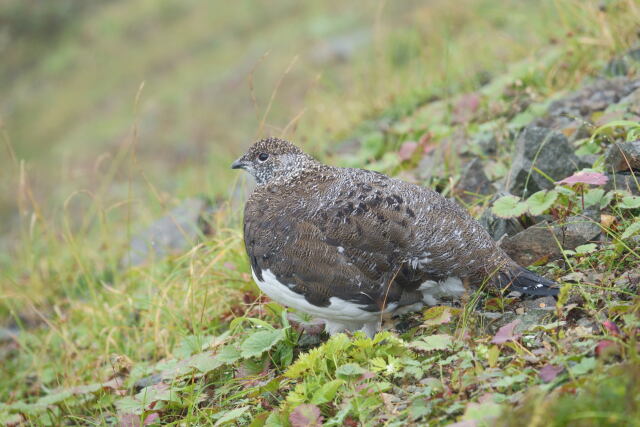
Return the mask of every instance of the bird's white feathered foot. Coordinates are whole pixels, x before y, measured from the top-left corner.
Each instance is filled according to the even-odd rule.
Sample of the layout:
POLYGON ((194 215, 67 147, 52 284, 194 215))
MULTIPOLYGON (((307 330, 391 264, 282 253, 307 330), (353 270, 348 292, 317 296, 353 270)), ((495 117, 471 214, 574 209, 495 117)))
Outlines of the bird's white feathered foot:
POLYGON ((325 329, 327 333, 331 336, 343 332, 354 332, 359 330, 363 332, 370 338, 374 338, 376 332, 380 329, 381 325, 380 319, 376 319, 369 322, 363 323, 347 323, 325 320, 325 329))

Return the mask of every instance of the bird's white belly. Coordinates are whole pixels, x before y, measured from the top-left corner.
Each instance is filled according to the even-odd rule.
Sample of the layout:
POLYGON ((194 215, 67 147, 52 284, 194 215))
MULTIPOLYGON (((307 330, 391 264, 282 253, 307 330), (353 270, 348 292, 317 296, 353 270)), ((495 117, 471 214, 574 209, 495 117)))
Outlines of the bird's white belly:
MULTIPOLYGON (((336 297, 331 297, 329 306, 323 307, 314 305, 308 302, 303 295, 296 293, 291 290, 284 284, 278 281, 276 277, 269 269, 262 270, 262 281, 259 280, 252 269, 252 273, 254 280, 261 290, 268 296, 275 301, 283 305, 288 306, 322 319, 339 321, 348 324, 361 324, 372 321, 380 317, 379 313, 371 312, 364 310, 361 305, 355 304, 336 297)), ((388 307, 387 310, 391 310, 395 307, 388 307)))

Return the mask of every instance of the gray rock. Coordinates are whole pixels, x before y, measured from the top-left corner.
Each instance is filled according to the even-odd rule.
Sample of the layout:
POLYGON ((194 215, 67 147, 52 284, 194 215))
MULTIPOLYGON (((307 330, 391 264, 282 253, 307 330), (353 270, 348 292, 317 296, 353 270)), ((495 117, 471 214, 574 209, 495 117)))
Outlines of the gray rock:
POLYGON ((632 171, 640 172, 640 140, 629 142, 615 143, 609 147, 606 156, 607 171, 619 172, 632 171))
POLYGON ((594 154, 584 154, 586 155, 582 155, 578 156, 579 160, 579 163, 580 167, 585 168, 592 168, 593 166, 600 157, 600 155, 594 154))
POLYGON ((553 314, 550 310, 532 309, 523 314, 518 315, 512 312, 504 312, 500 318, 494 320, 487 317, 485 313, 481 313, 481 317, 486 318, 488 323, 487 329, 489 333, 494 334, 503 326, 514 321, 519 320, 519 323, 515 326, 514 331, 515 334, 521 334, 526 331, 532 329, 533 327, 547 323, 547 320, 551 320, 553 314))
POLYGON ((345 34, 328 39, 321 42, 312 47, 310 54, 312 61, 318 64, 324 64, 332 62, 345 62, 351 59, 354 54, 360 49, 371 42, 371 32, 366 29, 358 29, 345 34))
POLYGON ((553 317, 553 312, 548 310, 540 309, 531 309, 533 310, 528 310, 525 314, 519 315, 515 318, 521 320, 514 329, 514 333, 519 334, 532 329, 537 326, 547 324, 553 317))
POLYGON ((511 194, 526 197, 539 190, 553 188, 554 184, 544 176, 533 169, 535 167, 539 169, 554 180, 560 180, 570 175, 578 169, 580 161, 574 153, 573 149, 566 137, 562 134, 542 127, 530 126, 523 130, 516 142, 516 149, 510 173, 505 179, 506 188, 511 194))
POLYGON ((516 314, 510 311, 505 311, 500 317, 496 317, 488 314, 487 312, 483 312, 479 313, 480 318, 485 322, 485 331, 490 334, 494 334, 503 326, 513 321, 517 318, 516 314))
POLYGON ((483 153, 487 155, 492 155, 496 153, 498 148, 498 141, 494 133, 490 132, 486 132, 479 135, 475 138, 475 142, 483 153))
POLYGON ((580 318, 576 323, 578 327, 579 326, 587 329, 591 329, 592 333, 598 333, 599 331, 598 325, 592 318, 588 317, 582 317, 584 318, 580 318))
POLYGON ((637 184, 640 184, 640 173, 636 173, 636 175, 628 174, 607 174, 609 179, 607 183, 604 188, 607 192, 608 191, 616 189, 629 191, 631 194, 640 195, 640 186, 637 184))
POLYGON ((625 56, 631 60, 637 63, 640 63, 640 47, 634 47, 626 52, 625 56))
POLYGON ((557 130, 569 127, 570 123, 580 119, 590 121, 593 113, 599 111, 603 111, 611 105, 617 103, 623 98, 627 96, 640 87, 640 78, 633 79, 625 77, 606 78, 596 79, 593 83, 583 86, 580 90, 551 103, 544 117, 534 120, 531 124, 557 130))
POLYGON ((480 317, 491 320, 496 320, 501 318, 502 316, 503 318, 503 313, 493 312, 479 312, 477 313, 480 317))
POLYGON ((17 340, 19 333, 20 335, 20 330, 16 328, 8 328, 0 327, 0 344, 17 340))
POLYGON ((500 328, 509 323, 520 320, 513 330, 514 334, 521 334, 526 331, 533 329, 537 326, 546 324, 553 319, 553 312, 547 310, 543 310, 533 309, 535 310, 530 310, 523 314, 516 314, 512 312, 507 312, 503 313, 502 317, 488 324, 486 329, 492 334, 495 334, 500 328))
MULTIPOLYGON (((524 230, 523 226, 516 218, 508 218, 510 219, 501 218, 493 214, 490 208, 487 208, 480 217, 479 222, 488 232, 495 241, 499 240, 505 236, 512 236, 524 230)), ((489 205, 499 198, 509 194, 504 192, 499 192, 490 201, 489 205)))
POLYGON ((591 137, 591 131, 595 128, 592 124, 581 121, 573 120, 564 127, 558 127, 554 129, 559 131, 568 137, 569 141, 573 143, 573 142, 591 137))
POLYGON ((459 181, 456 187, 456 193, 464 202, 469 203, 476 201, 477 199, 490 194, 495 193, 495 189, 483 169, 482 161, 478 158, 474 158, 464 167, 459 181))
POLYGON ((570 217, 563 223, 550 223, 546 221, 537 224, 511 237, 507 237, 501 241, 501 246, 510 257, 523 266, 531 265, 537 261, 558 259, 562 257, 562 249, 574 249, 578 246, 597 239, 601 231, 598 222, 587 217, 577 217, 570 217))
POLYGON ((554 311, 556 307, 556 300, 550 296, 549 296, 539 298, 530 300, 526 300, 522 302, 522 306, 527 310, 535 310, 554 311))
POLYGON ((317 346, 321 344, 322 342, 321 334, 310 334, 304 333, 306 334, 302 334, 298 340, 297 345, 302 348, 312 348, 317 346))
POLYGON ((592 113, 606 109, 609 105, 618 103, 621 99, 640 87, 640 79, 633 79, 625 77, 616 77, 608 79, 599 79, 568 96, 551 104, 548 110, 548 114, 552 116, 575 116, 589 119, 592 113))
POLYGON ((137 266, 145 263, 155 258, 160 258, 187 250, 195 244, 199 237, 209 232, 206 217, 207 213, 211 213, 212 208, 208 201, 198 198, 192 198, 186 200, 163 217, 154 222, 144 230, 132 238, 128 252, 121 260, 121 266, 137 266))
POLYGON ((585 212, 583 216, 573 216, 566 219, 563 226, 563 238, 562 243, 568 245, 574 245, 572 249, 589 241, 597 240, 601 232, 600 223, 600 212, 595 210, 590 210, 585 212))
POLYGON ((621 99, 618 103, 611 106, 605 111, 609 112, 618 111, 623 111, 631 113, 636 115, 640 115, 640 87, 625 97, 621 99))
POLYGON ((549 231, 550 224, 546 221, 535 225, 511 237, 507 237, 501 241, 501 246, 509 256, 521 265, 526 266, 542 259, 557 259, 562 255, 553 236, 553 228, 549 231))

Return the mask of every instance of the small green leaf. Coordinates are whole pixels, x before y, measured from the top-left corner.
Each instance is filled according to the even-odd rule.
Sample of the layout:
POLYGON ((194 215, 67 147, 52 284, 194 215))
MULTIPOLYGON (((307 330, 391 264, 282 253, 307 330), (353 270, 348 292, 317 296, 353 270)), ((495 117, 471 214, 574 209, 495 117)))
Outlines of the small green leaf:
POLYGON ((566 187, 560 186, 556 186, 554 191, 556 191, 560 194, 570 198, 575 197, 576 193, 573 189, 566 187))
POLYGON ((221 351, 216 355, 216 358, 225 364, 229 364, 233 363, 242 357, 241 353, 235 348, 229 345, 223 347, 221 351))
POLYGON ((526 204, 528 208, 530 213, 535 216, 540 215, 546 211, 554 204, 558 197, 558 192, 554 190, 549 191, 543 190, 537 192, 533 194, 527 199, 526 204))
POLYGON ((251 408, 248 406, 241 407, 236 408, 226 412, 218 419, 214 425, 214 427, 224 424, 237 419, 241 417, 241 416, 251 408))
POLYGON ((380 372, 386 369, 387 368, 387 364, 386 360, 382 357, 374 357, 374 358, 370 360, 370 365, 371 369, 375 372, 380 372))
POLYGON ((503 218, 510 218, 517 217, 523 215, 527 211, 527 207, 526 203, 522 202, 518 197, 512 195, 508 195, 500 198, 495 201, 493 206, 492 211, 496 216, 503 218))
POLYGON ((590 155, 601 153, 602 149, 599 144, 595 141, 590 139, 591 138, 587 138, 583 140, 584 143, 576 150, 575 154, 579 156, 592 154, 590 155))
POLYGON ((421 340, 415 341, 409 344, 410 347, 414 349, 419 351, 423 351, 444 350, 451 346, 452 342, 452 337, 447 334, 435 334, 422 338, 421 340))
POLYGON ((202 337, 194 335, 188 335, 183 337, 178 347, 173 350, 175 357, 179 359, 184 359, 192 355, 197 351, 201 349, 202 345, 202 337))
POLYGON ((627 239, 631 237, 635 234, 639 232, 640 232, 640 220, 639 220, 627 227, 620 237, 622 239, 627 239))
POLYGON ((73 395, 69 390, 62 389, 47 395, 39 399, 37 402, 46 406, 51 405, 58 403, 67 399, 73 395))
POLYGON ((527 380, 527 375, 523 374, 518 374, 513 376, 506 376, 499 379, 492 384, 496 387, 502 387, 506 388, 511 386, 515 384, 523 382, 527 380))
POLYGON ((500 349, 497 345, 493 345, 489 350, 487 356, 487 360, 490 367, 493 368, 497 365, 498 360, 500 353, 500 349))
POLYGON ((578 246, 575 249, 575 253, 578 254, 583 255, 592 253, 596 251, 597 247, 597 245, 593 243, 589 243, 591 244, 586 244, 578 246))
POLYGON ((600 204, 605 194, 605 190, 600 188, 596 188, 588 190, 584 194, 584 207, 588 207, 600 204))
POLYGON ((430 326, 435 326, 447 323, 451 321, 451 308, 444 306, 434 306, 425 311, 423 315, 423 324, 430 326))
POLYGON ((617 206, 624 209, 631 209, 640 208, 640 196, 624 196, 621 201, 617 206))
POLYGON ((273 330, 265 330, 256 332, 249 336, 241 345, 241 356, 244 358, 248 358, 260 356, 266 351, 270 350, 274 346, 285 338, 285 330, 281 329, 275 329, 273 330))
POLYGON ((572 376, 577 376, 585 374, 593 370, 596 366, 596 359, 592 357, 584 357, 580 362, 573 366, 569 368, 569 371, 572 376))
POLYGON ((265 425, 271 427, 284 427, 289 425, 289 422, 284 420, 284 417, 279 411, 275 410, 271 412, 271 413, 267 418, 265 422, 265 425))
POLYGON ((498 419, 498 418, 502 412, 502 407, 491 400, 487 400, 481 403, 470 402, 468 403, 462 419, 466 421, 481 421, 471 424, 478 425, 489 425, 488 420, 493 419, 498 419))
POLYGON ((115 402, 115 405, 118 411, 118 412, 131 413, 138 415, 142 414, 144 411, 144 404, 137 400, 132 397, 125 397, 115 402))
POLYGON ((519 129, 525 126, 531 122, 536 116, 530 110, 525 110, 525 111, 516 115, 508 124, 509 127, 513 129, 519 129))
POLYGON ((344 381, 340 379, 337 379, 326 383, 319 389, 314 393, 310 403, 318 405, 332 401, 335 397, 339 389, 344 383, 344 381))
POLYGON ((615 195, 615 193, 611 191, 610 191, 606 193, 600 201, 600 208, 603 209, 609 205, 613 199, 615 195))
POLYGON ((253 419, 249 425, 248 427, 261 427, 265 426, 268 418, 271 414, 271 412, 267 411, 265 411, 253 417, 253 419))
POLYGON ((212 371, 225 364, 216 356, 208 352, 204 352, 193 356, 189 363, 189 365, 195 368, 199 371, 203 373, 207 373, 212 371))
POLYGON ((168 384, 162 383, 151 385, 144 388, 136 394, 135 399, 143 404, 146 409, 150 409, 153 405, 159 401, 174 402, 179 402, 180 400, 179 396, 176 390, 171 388, 168 384))
POLYGON ((336 375, 343 377, 350 377, 359 376, 365 373, 367 371, 357 364, 353 363, 348 363, 343 365, 342 365, 336 369, 336 375))

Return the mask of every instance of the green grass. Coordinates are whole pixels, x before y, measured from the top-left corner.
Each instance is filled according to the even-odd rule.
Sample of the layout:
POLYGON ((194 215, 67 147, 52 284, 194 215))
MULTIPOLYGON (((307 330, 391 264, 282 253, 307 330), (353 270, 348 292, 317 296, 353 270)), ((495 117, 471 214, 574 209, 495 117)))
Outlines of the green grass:
MULTIPOLYGON (((597 395, 588 375, 619 397, 620 389, 600 378, 611 368, 600 360, 584 372, 572 371, 601 337, 565 340, 566 331, 551 328, 547 353, 534 363, 528 357, 527 342, 493 348, 483 324, 473 313, 402 335, 380 335, 375 345, 367 339, 334 338, 313 351, 275 305, 263 303, 250 277, 241 234, 241 207, 229 202, 230 189, 244 186, 227 166, 257 135, 284 134, 331 162, 375 168, 403 175, 411 164, 401 164, 394 153, 401 143, 430 131, 443 146, 443 175, 427 184, 450 190, 448 179, 459 174, 459 151, 445 142, 452 132, 453 107, 462 93, 479 91, 483 97, 483 115, 466 124, 468 133, 477 133, 489 117, 506 129, 514 116, 513 105, 525 92, 539 103, 600 70, 604 62, 633 43, 640 15, 636 1, 609 2, 606 12, 598 11, 598 2, 496 2, 464 0, 452 7, 449 1, 356 4, 281 2, 234 2, 223 8, 211 2, 145 1, 100 4, 68 29, 29 67, 16 59, 19 78, 2 80, 2 149, 16 154, 0 156, 0 209, 9 243, 0 256, 0 324, 19 329, 18 338, 0 342, 0 403, 0 417, 24 413, 30 423, 112 423, 117 413, 144 417, 156 412, 163 422, 213 424, 226 414, 245 424, 250 418, 265 419, 273 408, 284 421, 299 404, 314 403, 327 421, 369 424, 422 422, 445 423, 473 413, 466 404, 483 396, 482 381, 491 385, 493 403, 507 411, 531 386, 542 386, 536 371, 546 363, 560 364, 569 370, 557 380, 583 391, 587 398, 577 406, 586 414, 597 395), (203 194, 220 201, 221 207, 211 222, 215 233, 184 254, 130 270, 118 265, 131 234, 187 196, 203 194), (313 56, 313 45, 362 30, 369 36, 348 62, 319 62, 313 56), (218 357, 222 347, 243 353, 251 336, 276 328, 256 356, 218 357), (169 391, 151 387, 144 392, 165 394, 159 399, 135 394, 134 381, 164 371, 169 391), (460 336, 465 329, 472 338, 422 352, 430 332, 460 336), (356 152, 338 157, 331 153, 336 141, 352 137, 366 141, 356 152), (124 385, 72 390, 77 386, 107 382, 117 377, 124 385), (391 122, 390 132, 378 131, 381 119, 391 122), (189 367, 178 371, 174 364, 187 360, 189 367), (223 346, 211 338, 225 335, 223 346)), ((610 287, 593 289, 585 283, 576 290, 585 299, 584 310, 594 319, 613 318, 627 329, 619 337, 619 359, 637 366, 633 313, 638 313, 638 301, 610 287)), ((577 256, 573 267, 588 271, 603 263, 610 278, 638 265, 639 259, 614 243, 589 257, 577 256)), ((570 398, 564 396, 547 416, 566 421, 570 398)), ((612 425, 623 410, 612 405, 612 425)), ((631 220, 620 214, 619 230, 631 220)), ((561 265, 546 266, 560 276, 561 265)), ((570 316, 565 305, 560 318, 570 316)), ((499 156, 496 165, 509 161, 499 156)))

